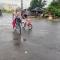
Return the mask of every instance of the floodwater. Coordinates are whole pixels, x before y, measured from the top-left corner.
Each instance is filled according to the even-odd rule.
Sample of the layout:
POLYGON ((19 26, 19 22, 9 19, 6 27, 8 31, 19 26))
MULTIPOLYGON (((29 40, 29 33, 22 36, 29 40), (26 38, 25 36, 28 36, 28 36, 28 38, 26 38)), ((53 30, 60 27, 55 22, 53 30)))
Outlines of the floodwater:
POLYGON ((34 20, 32 21, 33 25, 33 29, 31 30, 27 30, 29 29, 23 30, 22 28, 22 34, 21 35, 14 30, 12 28, 12 23, 11 25, 12 19, 12 18, 10 14, 5 14, 1 17, 0 18, 0 60, 60 60, 60 22, 58 21, 49 21, 45 19, 44 20, 42 19, 38 20, 34 20))

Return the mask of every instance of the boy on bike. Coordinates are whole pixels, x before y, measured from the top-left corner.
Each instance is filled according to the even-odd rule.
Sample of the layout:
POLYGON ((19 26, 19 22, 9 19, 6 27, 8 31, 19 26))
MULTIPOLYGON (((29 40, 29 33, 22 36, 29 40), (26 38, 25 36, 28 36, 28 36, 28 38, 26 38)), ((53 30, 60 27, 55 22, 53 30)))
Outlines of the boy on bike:
POLYGON ((30 17, 26 15, 24 15, 25 19, 25 22, 24 27, 26 27, 26 26, 30 29, 32 29, 32 22, 30 17))

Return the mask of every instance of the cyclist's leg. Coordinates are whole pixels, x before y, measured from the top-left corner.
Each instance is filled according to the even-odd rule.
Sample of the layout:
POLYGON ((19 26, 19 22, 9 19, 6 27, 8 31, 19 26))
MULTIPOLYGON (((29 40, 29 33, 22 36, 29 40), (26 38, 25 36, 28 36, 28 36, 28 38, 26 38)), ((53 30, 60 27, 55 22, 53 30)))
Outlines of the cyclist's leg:
POLYGON ((16 29, 18 29, 18 23, 16 19, 16 29))
POLYGON ((24 24, 24 27, 26 27, 26 21, 24 24))
POLYGON ((21 23, 19 21, 18 24, 20 35, 21 33, 21 23))

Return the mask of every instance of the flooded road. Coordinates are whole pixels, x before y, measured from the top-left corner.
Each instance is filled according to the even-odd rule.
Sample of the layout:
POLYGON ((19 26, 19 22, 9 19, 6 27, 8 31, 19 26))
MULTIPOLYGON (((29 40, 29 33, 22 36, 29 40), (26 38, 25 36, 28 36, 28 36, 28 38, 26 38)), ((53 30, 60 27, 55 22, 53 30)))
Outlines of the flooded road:
POLYGON ((12 19, 12 18, 10 14, 4 14, 4 16, 2 17, 0 17, 0 60, 60 60, 60 22, 54 21, 49 21, 40 19, 42 20, 33 20, 32 24, 33 22, 33 29, 29 31, 30 30, 23 30, 22 28, 22 35, 21 35, 12 29, 12 23, 11 25, 12 19))

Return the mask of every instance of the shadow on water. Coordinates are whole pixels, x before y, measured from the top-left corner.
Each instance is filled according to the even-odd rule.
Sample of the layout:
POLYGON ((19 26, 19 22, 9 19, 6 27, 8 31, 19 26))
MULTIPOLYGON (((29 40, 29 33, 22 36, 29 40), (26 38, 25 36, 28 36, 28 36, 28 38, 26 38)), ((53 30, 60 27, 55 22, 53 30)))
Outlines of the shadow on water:
POLYGON ((23 29, 23 32, 28 34, 29 35, 32 31, 32 29, 23 29))
POLYGON ((32 31, 33 30, 25 30, 21 33, 24 33, 22 34, 23 36, 23 40, 22 39, 21 41, 21 36, 15 29, 13 32, 13 45, 17 48, 21 48, 22 44, 22 41, 24 42, 28 39, 26 38, 29 38, 32 31))
POLYGON ((29 39, 32 33, 32 30, 26 29, 27 30, 23 30, 22 35, 27 39, 28 37, 29 39))
POLYGON ((17 31, 14 31, 13 34, 13 40, 14 46, 20 48, 21 42, 21 36, 18 32, 17 34, 17 31))

